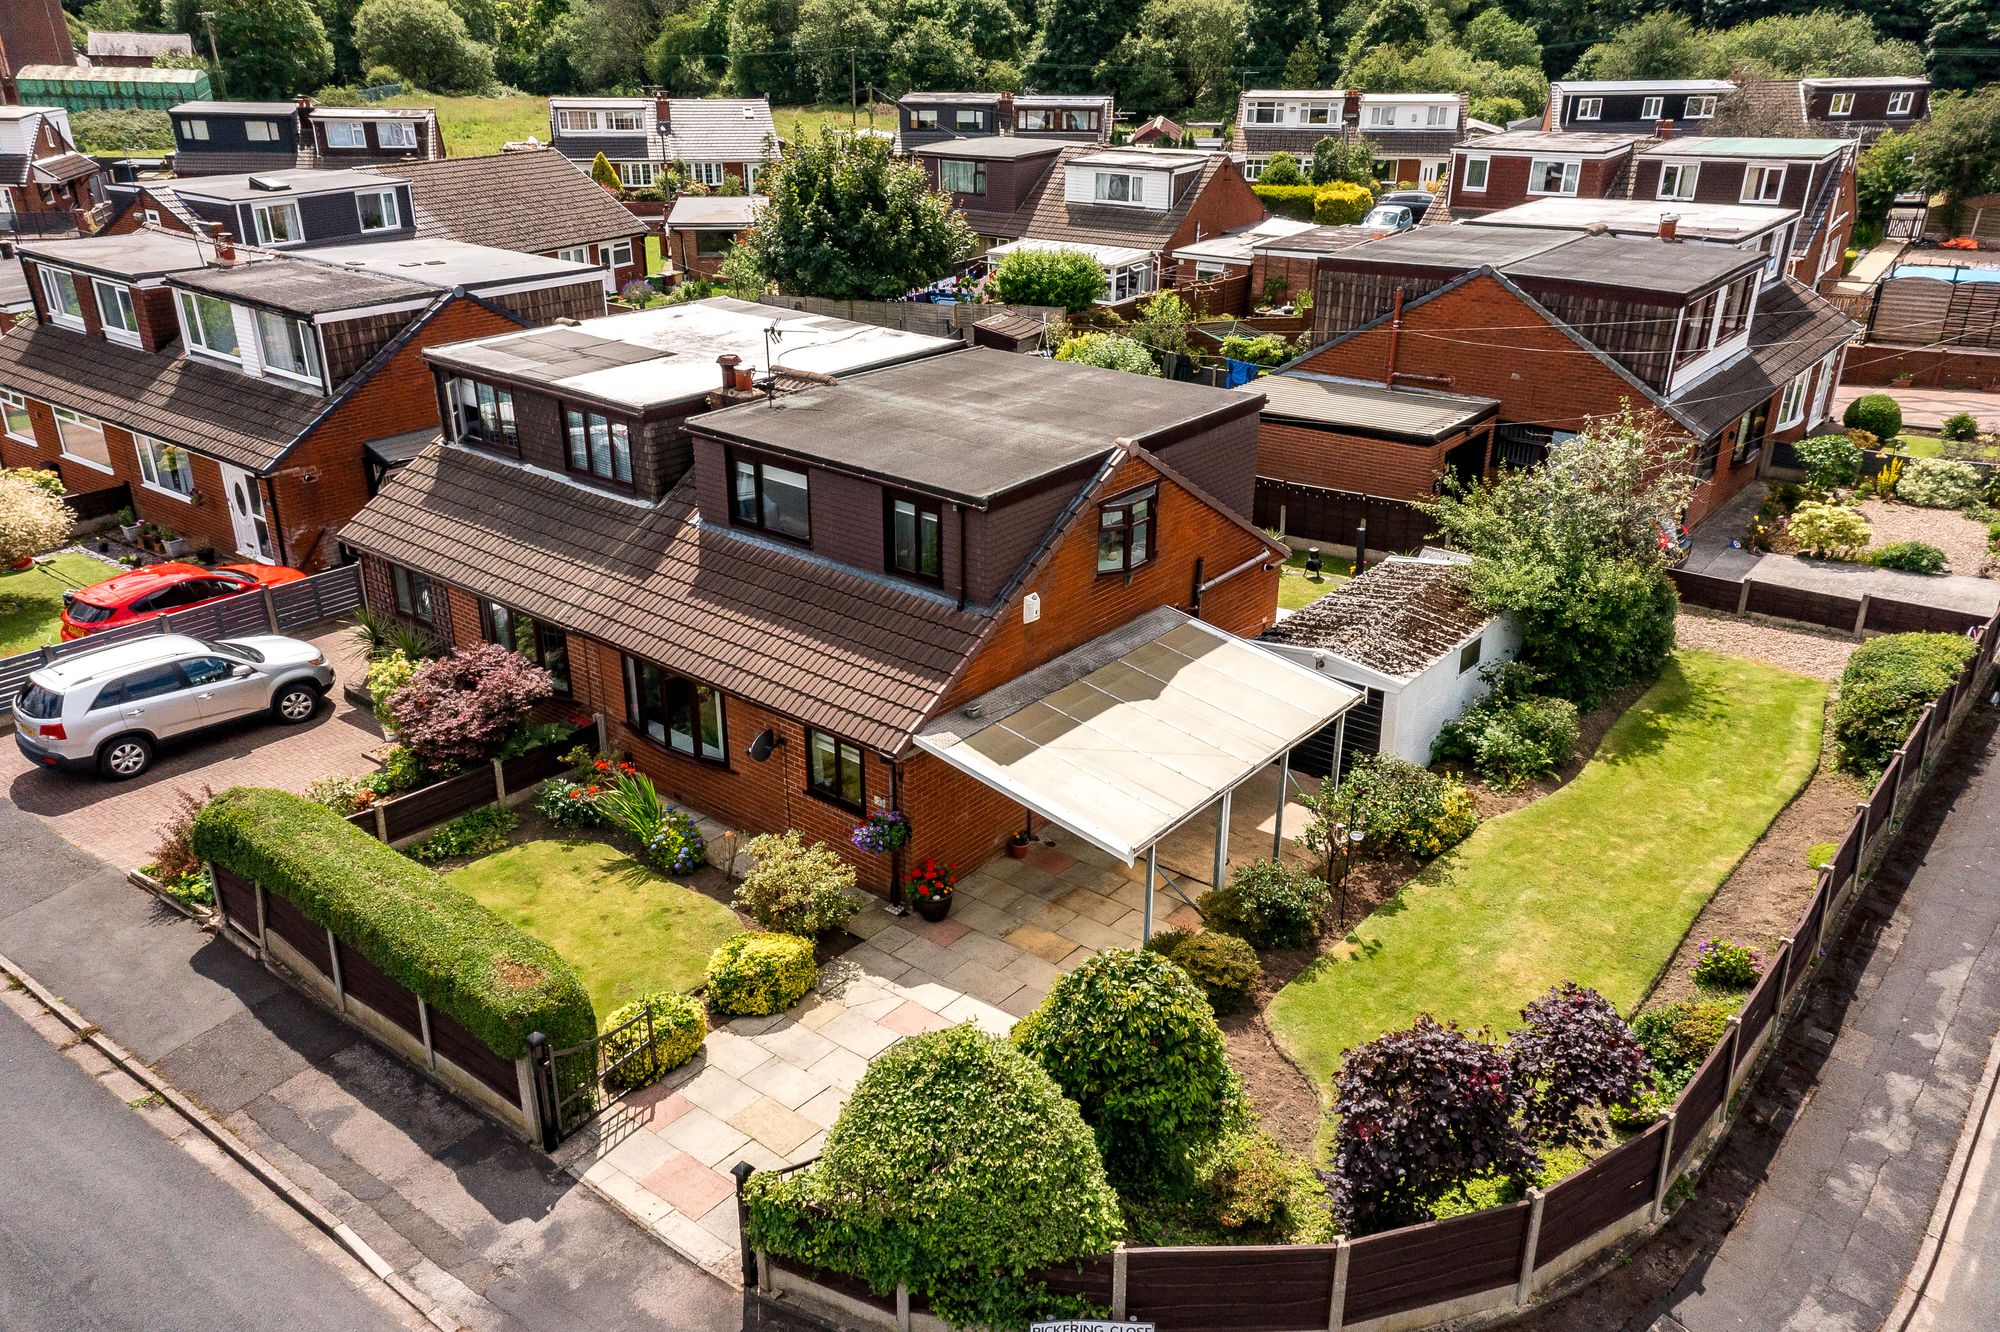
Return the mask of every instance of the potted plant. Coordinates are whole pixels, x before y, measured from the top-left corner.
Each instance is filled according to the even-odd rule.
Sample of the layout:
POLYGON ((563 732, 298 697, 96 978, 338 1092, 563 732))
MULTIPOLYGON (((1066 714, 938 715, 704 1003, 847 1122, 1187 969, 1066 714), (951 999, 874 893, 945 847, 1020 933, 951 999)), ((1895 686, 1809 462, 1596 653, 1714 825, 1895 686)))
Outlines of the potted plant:
POLYGON ((170 527, 160 527, 158 534, 163 553, 170 558, 179 558, 187 553, 190 543, 188 538, 182 536, 170 527))
POLYGON ((1007 851, 1010 857, 1016 859, 1025 859, 1033 842, 1031 835, 1028 831, 1023 830, 1014 834, 1007 843, 1007 851))
POLYGON ((142 526, 132 508, 128 506, 120 509, 115 517, 122 540, 129 544, 136 543, 141 535, 142 526))
POLYGON ((857 849, 873 854, 892 852, 906 844, 910 834, 910 827, 906 816, 897 810, 878 810, 853 829, 850 840, 857 849))
POLYGON ((909 896, 920 916, 931 922, 942 921, 948 915, 957 879, 957 869, 953 866, 941 864, 934 858, 927 858, 923 865, 909 875, 906 880, 909 896))

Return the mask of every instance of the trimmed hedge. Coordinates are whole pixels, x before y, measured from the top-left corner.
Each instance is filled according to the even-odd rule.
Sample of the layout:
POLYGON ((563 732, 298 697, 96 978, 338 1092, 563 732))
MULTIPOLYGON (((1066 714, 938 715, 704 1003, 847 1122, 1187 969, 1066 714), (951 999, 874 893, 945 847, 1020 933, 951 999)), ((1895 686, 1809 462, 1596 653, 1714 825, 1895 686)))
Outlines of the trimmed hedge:
POLYGON ((1954 684, 1967 661, 1978 652, 1978 643, 1958 635, 1939 633, 1908 633, 1881 636, 1860 646, 1851 655, 1843 672, 1832 716, 1839 768, 1871 779, 1880 773, 1914 726, 1925 707, 1954 684))
POLYGON ((707 1014, 700 1001, 688 995, 668 991, 647 994, 616 1009, 605 1023, 607 1033, 602 1048, 607 1065, 617 1065, 607 1076, 608 1083, 626 1090, 647 1086, 690 1060, 702 1048, 707 1032, 707 1014), (652 1040, 648 1048, 644 1024, 626 1027, 648 1009, 652 1016, 652 1040))
POLYGON ((817 979, 813 942, 803 936, 776 932, 744 932, 729 939, 712 953, 706 969, 707 996, 718 1011, 729 1015, 760 1016, 784 1012, 799 1003, 817 979))
POLYGON ((194 820, 194 849, 200 857, 280 894, 432 1006, 454 1018, 498 1055, 512 1060, 525 1053, 528 1034, 540 1030, 559 1048, 584 1043, 597 1035, 598 1023, 587 992, 573 967, 546 944, 520 931, 434 873, 354 827, 328 808, 284 791, 237 786, 215 797, 194 820))

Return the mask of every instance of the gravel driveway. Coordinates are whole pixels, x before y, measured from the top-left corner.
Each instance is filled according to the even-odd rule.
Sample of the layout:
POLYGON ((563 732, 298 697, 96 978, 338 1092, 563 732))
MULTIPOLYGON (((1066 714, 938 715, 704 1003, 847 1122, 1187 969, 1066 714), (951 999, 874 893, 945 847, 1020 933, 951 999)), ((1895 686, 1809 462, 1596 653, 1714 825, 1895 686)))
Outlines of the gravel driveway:
POLYGON ((1871 499, 1862 502, 1858 508, 1873 530, 1873 545, 1877 547, 1903 541, 1923 541, 1945 552, 1952 573, 1978 577, 1988 552, 1986 528, 1956 510, 1931 509, 1871 499))

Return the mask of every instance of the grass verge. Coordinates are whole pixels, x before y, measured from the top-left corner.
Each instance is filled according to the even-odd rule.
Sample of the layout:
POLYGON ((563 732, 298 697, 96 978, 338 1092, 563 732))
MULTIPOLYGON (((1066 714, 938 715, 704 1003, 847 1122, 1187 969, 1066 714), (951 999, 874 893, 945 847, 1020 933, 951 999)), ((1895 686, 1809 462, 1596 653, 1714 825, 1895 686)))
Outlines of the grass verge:
POLYGON ((1656 684, 1613 726, 1581 773, 1568 785, 1531 805, 1490 820, 1356 928, 1340 951, 1322 958, 1275 996, 1268 1019, 1279 1044, 1323 1087, 1330 1083, 1346 1050, 1412 1021, 1420 1012, 1504 1033, 1524 1005, 1563 979, 1594 987, 1625 1013, 1636 1006, 1717 887, 1813 773, 1819 754, 1826 685, 1753 662, 1683 650, 1656 684))

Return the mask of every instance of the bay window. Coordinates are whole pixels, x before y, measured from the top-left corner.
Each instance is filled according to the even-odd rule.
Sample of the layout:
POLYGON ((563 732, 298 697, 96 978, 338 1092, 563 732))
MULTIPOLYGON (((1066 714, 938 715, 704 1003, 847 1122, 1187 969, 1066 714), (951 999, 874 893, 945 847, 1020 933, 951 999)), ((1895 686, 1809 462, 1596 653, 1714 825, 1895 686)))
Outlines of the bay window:
POLYGON ((624 660, 628 724, 635 732, 675 752, 709 762, 726 763, 727 753, 723 696, 719 691, 673 674, 654 665, 628 656, 624 660))

